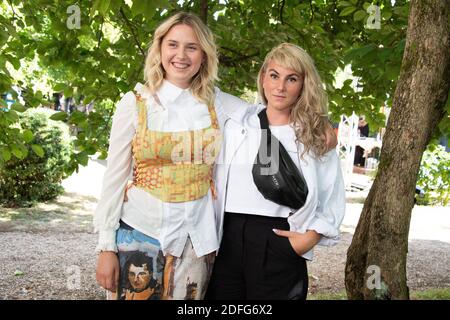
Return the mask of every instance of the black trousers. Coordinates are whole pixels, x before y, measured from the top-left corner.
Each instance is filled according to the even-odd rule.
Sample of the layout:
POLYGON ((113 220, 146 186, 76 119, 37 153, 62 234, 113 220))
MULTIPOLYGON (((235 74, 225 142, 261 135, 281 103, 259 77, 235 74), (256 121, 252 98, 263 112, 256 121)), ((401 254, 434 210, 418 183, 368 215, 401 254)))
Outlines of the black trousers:
POLYGON ((264 300, 268 299, 275 300, 306 300, 308 285, 308 279, 306 261, 295 252, 287 238, 276 235, 271 229, 289 230, 288 219, 226 212, 224 220, 224 232, 219 252, 215 262, 211 279, 206 295, 206 299, 213 300, 264 300))

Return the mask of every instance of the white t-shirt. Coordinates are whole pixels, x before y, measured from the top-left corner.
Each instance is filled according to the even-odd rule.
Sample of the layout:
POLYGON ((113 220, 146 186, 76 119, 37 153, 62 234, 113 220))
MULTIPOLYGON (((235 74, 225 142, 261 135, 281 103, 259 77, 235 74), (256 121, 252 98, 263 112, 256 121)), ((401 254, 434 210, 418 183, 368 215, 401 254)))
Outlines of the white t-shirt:
MULTIPOLYGON (((261 129, 259 128, 249 128, 247 137, 237 151, 230 166, 228 185, 239 185, 239 188, 228 188, 226 196, 225 211, 246 214, 251 214, 274 217, 287 217, 294 210, 265 199, 259 191, 254 183, 252 173, 253 164, 259 148, 261 137, 261 129), (247 190, 244 194, 241 190, 247 190)), ((288 124, 279 126, 269 126, 272 133, 286 149, 296 166, 300 169, 299 161, 296 142, 295 132, 292 126, 288 124)))

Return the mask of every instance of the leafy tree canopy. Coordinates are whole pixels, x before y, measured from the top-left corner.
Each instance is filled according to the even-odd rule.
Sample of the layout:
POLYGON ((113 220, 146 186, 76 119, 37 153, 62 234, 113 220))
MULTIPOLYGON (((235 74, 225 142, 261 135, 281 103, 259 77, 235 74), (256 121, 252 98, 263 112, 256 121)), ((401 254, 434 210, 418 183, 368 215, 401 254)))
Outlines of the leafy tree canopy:
MULTIPOLYGON (((220 88, 225 91, 237 95, 256 90, 256 75, 266 52, 281 42, 292 42, 302 47, 314 58, 329 95, 330 116, 336 122, 341 114, 364 114, 374 129, 386 123, 380 107, 391 105, 400 69, 404 49, 408 15, 408 1, 314 0, 309 1, 277 0, 178 1, 168 0, 97 0, 92 1, 46 0, 32 0, 28 1, 8 0, 0 4, 0 93, 11 92, 17 98, 13 85, 22 87, 24 103, 15 102, 10 110, 0 108, 0 162, 13 157, 25 157, 20 151, 29 139, 28 134, 16 126, 18 113, 41 104, 49 106, 52 92, 63 91, 66 96, 85 97, 84 104, 94 100, 96 104, 95 112, 88 114, 75 112, 70 115, 59 113, 53 117, 78 127, 76 143, 77 152, 73 154, 68 172, 76 170, 79 164, 86 164, 89 156, 99 152, 105 159, 110 125, 115 102, 137 82, 142 81, 145 55, 155 29, 161 21, 180 10, 194 12, 203 18, 216 35, 220 56, 220 88), (348 79, 339 84, 337 79, 345 66, 350 66, 356 79, 348 79)), ((435 136, 450 133, 450 124, 446 115, 435 136)))

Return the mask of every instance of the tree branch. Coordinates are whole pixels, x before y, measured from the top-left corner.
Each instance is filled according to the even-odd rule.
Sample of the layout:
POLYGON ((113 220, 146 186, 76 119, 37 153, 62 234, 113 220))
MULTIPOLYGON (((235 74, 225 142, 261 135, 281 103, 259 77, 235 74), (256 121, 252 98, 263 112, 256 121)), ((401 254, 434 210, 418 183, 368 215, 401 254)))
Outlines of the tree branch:
POLYGON ((102 40, 102 34, 103 36, 102 28, 104 23, 104 19, 102 16, 102 21, 99 28, 98 33, 98 37, 97 50, 100 48, 100 44, 102 40))
POLYGON ((221 46, 221 49, 223 49, 233 53, 238 56, 239 56, 239 59, 246 59, 256 56, 260 55, 259 54, 259 50, 256 52, 252 54, 247 55, 243 55, 243 54, 233 49, 227 47, 221 46))
POLYGON ((200 5, 200 13, 199 15, 202 21, 207 25, 208 7, 208 0, 201 0, 200 5))
POLYGON ((13 17, 12 20, 15 20, 15 18, 17 15, 15 12, 13 4, 11 0, 8 0, 8 2, 11 8, 13 13, 13 17))
POLYGON ((125 22, 129 28, 136 44, 138 47, 143 57, 145 57, 145 52, 141 46, 139 41, 135 33, 134 32, 133 27, 130 22, 128 18, 126 16, 122 8, 120 8, 120 12, 125 22))
POLYGON ((312 3, 312 0, 309 1, 310 5, 310 9, 311 13, 310 23, 311 23, 314 17, 314 11, 312 3))
POLYGON ((282 2, 279 15, 279 21, 283 24, 284 24, 283 19, 283 14, 285 3, 285 2, 286 1, 282 0, 282 2))
POLYGON ((283 23, 288 26, 293 29, 293 30, 297 32, 298 36, 303 39, 303 43, 305 44, 306 48, 307 51, 310 52, 310 49, 307 42, 306 41, 305 37, 301 32, 300 30, 299 30, 291 24, 287 22, 283 23))

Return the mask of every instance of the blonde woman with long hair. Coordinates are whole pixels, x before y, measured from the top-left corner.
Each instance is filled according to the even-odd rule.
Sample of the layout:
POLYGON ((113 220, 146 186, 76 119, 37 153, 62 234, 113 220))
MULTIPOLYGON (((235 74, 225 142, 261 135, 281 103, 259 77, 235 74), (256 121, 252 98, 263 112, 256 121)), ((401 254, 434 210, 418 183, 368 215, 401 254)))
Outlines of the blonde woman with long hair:
POLYGON ((220 146, 220 129, 226 120, 224 106, 230 114, 237 109, 237 116, 249 106, 242 100, 222 92, 213 86, 217 76, 217 50, 212 33, 197 16, 181 12, 167 19, 156 29, 146 59, 144 72, 146 83, 136 85, 134 92, 130 91, 123 96, 117 106, 112 125, 108 159, 101 195, 94 217, 94 225, 99 234, 96 276, 98 284, 107 290, 109 299, 203 299, 216 253, 219 246, 213 204, 214 185, 212 181, 212 171, 220 146))
MULTIPOLYGON (((217 164, 216 173, 218 197, 215 203, 221 243, 207 295, 207 299, 306 299, 308 287, 307 260, 313 259, 313 249, 316 244, 329 245, 336 244, 339 238, 339 228, 345 212, 345 193, 339 158, 335 150, 330 151, 326 144, 329 127, 327 115, 327 99, 318 73, 310 56, 301 48, 293 44, 283 43, 268 53, 258 75, 258 89, 263 105, 251 109, 240 119, 228 121, 224 129, 225 141, 223 156, 227 161, 217 164), (304 184, 296 189, 303 192, 297 202, 282 197, 285 191, 277 179, 269 194, 262 184, 254 165, 264 143, 264 131, 274 137, 271 141, 277 143, 275 150, 282 147, 286 150, 296 174, 304 184)), ((272 166, 274 156, 282 154, 271 151, 269 158, 272 166)))

